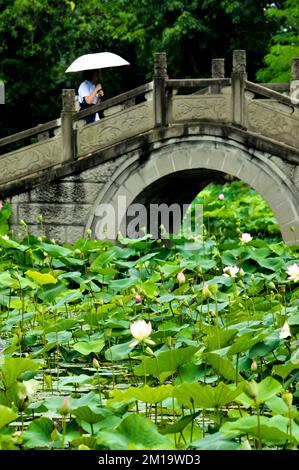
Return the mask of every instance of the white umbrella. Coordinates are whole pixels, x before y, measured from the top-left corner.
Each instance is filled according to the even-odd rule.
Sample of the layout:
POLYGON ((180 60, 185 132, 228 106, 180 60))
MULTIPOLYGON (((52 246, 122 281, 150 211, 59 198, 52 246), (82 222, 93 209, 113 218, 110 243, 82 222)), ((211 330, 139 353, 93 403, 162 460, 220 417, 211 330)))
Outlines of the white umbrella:
POLYGON ((100 52, 102 53, 87 54, 83 55, 78 58, 67 68, 66 72, 76 72, 86 70, 101 69, 99 68, 113 67, 125 65, 130 65, 127 61, 118 55, 108 52, 100 52))

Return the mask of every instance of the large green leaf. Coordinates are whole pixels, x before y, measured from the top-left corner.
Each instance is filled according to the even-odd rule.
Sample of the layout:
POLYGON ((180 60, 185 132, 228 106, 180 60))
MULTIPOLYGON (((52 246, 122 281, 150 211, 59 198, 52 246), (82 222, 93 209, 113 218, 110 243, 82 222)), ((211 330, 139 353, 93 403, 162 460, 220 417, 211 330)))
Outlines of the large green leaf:
POLYGON ((127 289, 131 287, 137 283, 137 279, 133 278, 126 278, 122 279, 116 279, 118 280, 109 281, 109 288, 116 292, 119 292, 127 289))
POLYGON ((234 389, 221 382, 215 387, 208 385, 200 385, 196 382, 194 383, 184 383, 174 388, 173 395, 177 400, 180 405, 190 406, 192 404, 196 407, 205 409, 210 408, 218 408, 231 402, 240 395, 243 387, 240 385, 234 389))
POLYGON ((97 442, 112 450, 123 450, 142 449, 153 450, 160 449, 165 450, 174 448, 168 438, 160 434, 154 424, 149 420, 138 414, 131 414, 123 419, 120 425, 113 431, 99 432, 97 442))
POLYGON ((56 323, 50 322, 45 327, 45 333, 57 332, 64 331, 71 329, 73 327, 78 324, 78 320, 74 319, 62 319, 55 322, 56 323))
POLYGON ((195 441, 193 441, 190 445, 191 448, 201 450, 207 450, 211 451, 222 450, 235 450, 239 448, 240 444, 234 440, 234 437, 230 437, 226 436, 221 432, 216 432, 216 433, 209 435, 202 439, 195 441))
MULTIPOLYGON (((248 434, 256 439, 260 436, 262 440, 266 440, 272 443, 284 444, 286 442, 290 439, 289 426, 289 419, 278 415, 271 418, 268 418, 264 416, 260 416, 260 429, 258 428, 257 417, 255 416, 244 417, 232 422, 227 422, 221 427, 220 431, 225 434, 241 435, 248 434)), ((299 442, 299 427, 293 420, 292 425, 292 432, 293 440, 299 442)))
POLYGON ((258 403, 262 403, 266 401, 281 392, 283 388, 281 384, 276 380, 270 376, 269 376, 264 379, 258 384, 258 390, 257 401, 258 403))
MULTIPOLYGON (((80 421, 85 421, 85 422, 90 424, 94 424, 102 420, 105 415, 105 411, 104 409, 100 409, 93 406, 84 405, 72 410, 72 414, 76 416, 76 418, 80 421)), ((109 412, 108 409, 107 412, 109 412)))
POLYGON ((243 352, 249 349, 264 338, 266 335, 266 333, 255 334, 255 335, 251 332, 249 332, 236 338, 236 339, 228 351, 228 356, 231 356, 238 353, 243 352))
POLYGON ((111 347, 105 351, 105 358, 109 361, 117 361, 125 359, 127 359, 132 351, 132 350, 129 346, 132 342, 132 338, 129 342, 118 344, 120 345, 115 345, 111 347))
POLYGON ((162 434, 170 434, 181 433, 189 423, 190 423, 202 412, 199 412, 191 414, 182 417, 176 420, 174 424, 167 425, 159 428, 159 432, 162 434))
POLYGON ((227 345, 236 334, 237 334, 238 330, 232 328, 228 330, 213 326, 210 326, 209 329, 207 336, 204 340, 206 342, 208 351, 212 351, 216 349, 219 349, 227 345))
POLYGON ((284 379, 294 370, 299 369, 299 363, 297 364, 295 364, 289 361, 289 362, 286 363, 281 365, 274 365, 272 369, 272 375, 277 375, 283 379, 284 379))
POLYGON ((34 280, 37 284, 41 285, 50 284, 56 284, 57 282, 57 280, 52 274, 48 273, 41 273, 37 271, 29 270, 28 269, 25 273, 27 277, 29 277, 34 280))
POLYGON ((237 377, 237 373, 231 361, 228 359, 222 357, 218 354, 214 353, 208 353, 204 355, 205 362, 211 365, 217 374, 226 379, 232 381, 234 381, 238 378, 239 380, 243 380, 243 379, 238 373, 238 377, 237 377))
POLYGON ((182 365, 191 360, 191 359, 197 350, 197 348, 193 346, 190 346, 186 348, 179 348, 160 353, 156 357, 152 358, 143 358, 142 363, 134 368, 134 373, 139 376, 149 375, 160 378, 160 380, 164 379, 173 373, 182 365))
POLYGON ((167 398, 172 396, 173 386, 171 385, 163 385, 156 387, 150 387, 147 385, 142 386, 144 387, 138 388, 134 387, 130 387, 124 391, 118 390, 116 389, 110 393, 111 398, 108 403, 111 403, 125 401, 132 399, 138 400, 152 404, 161 402, 167 398))
MULTIPOLYGON (((256 403, 259 404, 263 403, 275 396, 283 390, 283 388, 281 384, 271 376, 268 376, 259 383, 257 385, 257 392, 256 403)), ((243 393, 238 397, 237 401, 239 401, 245 405, 250 406, 254 406, 254 400, 244 393, 243 393)))
POLYGON ((27 358, 7 358, 4 362, 2 368, 2 379, 5 385, 6 389, 12 386, 14 383, 23 372, 29 371, 33 372, 37 370, 39 366, 36 362, 31 359, 27 358))
POLYGON ((252 359, 260 357, 264 357, 275 348, 279 344, 279 340, 278 340, 268 343, 268 344, 263 341, 256 343, 250 350, 248 356, 252 359))
POLYGON ((4 427, 7 424, 13 421, 17 418, 17 415, 12 409, 5 406, 0 405, 0 428, 4 427))
POLYGON ((98 340, 88 341, 90 342, 84 341, 80 341, 74 344, 73 348, 81 354, 84 355, 88 355, 92 353, 98 353, 104 348, 105 344, 105 340, 103 339, 96 339, 98 340))
POLYGON ((52 420, 46 417, 42 417, 36 419, 30 423, 27 429, 24 433, 23 436, 25 448, 29 449, 44 448, 48 448, 54 445, 53 444, 52 433, 54 429, 54 424, 52 420))
POLYGON ((39 246, 47 253, 47 254, 53 257, 67 257, 71 255, 73 255, 73 251, 65 247, 53 244, 44 243, 39 246))

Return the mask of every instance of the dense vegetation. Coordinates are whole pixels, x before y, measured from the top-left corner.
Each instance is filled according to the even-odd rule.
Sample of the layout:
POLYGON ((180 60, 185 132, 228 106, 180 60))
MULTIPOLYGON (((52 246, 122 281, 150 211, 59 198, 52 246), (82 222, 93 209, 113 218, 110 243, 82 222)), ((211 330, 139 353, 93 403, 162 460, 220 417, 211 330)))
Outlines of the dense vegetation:
POLYGON ((5 81, 7 106, 1 107, 0 136, 5 135, 17 129, 23 129, 58 117, 61 107, 61 88, 77 88, 81 79, 80 74, 65 74, 66 67, 80 54, 107 50, 120 54, 130 62, 130 67, 116 70, 105 70, 101 75, 107 98, 143 83, 152 78, 153 52, 167 51, 170 77, 202 77, 210 75, 211 58, 216 57, 226 57, 228 75, 231 68, 231 54, 233 49, 246 49, 248 54, 248 66, 249 78, 254 80, 257 72, 261 81, 289 80, 290 76, 290 61, 292 56, 298 56, 298 27, 299 10, 297 0, 281 0, 277 1, 259 0, 74 0, 2 0, 0 12, 0 79, 5 81), (266 55, 266 67, 262 62, 266 55))
POLYGON ((252 189, 240 183, 223 186, 209 186, 198 197, 204 199, 204 240, 193 240, 193 251, 180 239, 172 245, 154 242, 147 236, 138 240, 121 240, 122 246, 83 237, 71 246, 60 246, 44 238, 41 216, 41 235, 37 238, 29 234, 22 240, 14 240, 7 235, 0 236, 1 263, 0 282, 0 335, 1 339, 0 378, 0 449, 59 449, 296 449, 299 442, 298 386, 299 276, 298 249, 284 245, 280 238, 277 225, 268 207, 252 189))

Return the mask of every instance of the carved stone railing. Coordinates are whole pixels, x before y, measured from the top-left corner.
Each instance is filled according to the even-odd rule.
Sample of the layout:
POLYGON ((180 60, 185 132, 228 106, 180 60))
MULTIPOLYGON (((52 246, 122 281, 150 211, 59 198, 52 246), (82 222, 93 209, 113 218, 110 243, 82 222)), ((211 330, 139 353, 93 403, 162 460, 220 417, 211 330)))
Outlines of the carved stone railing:
POLYGON ((169 79, 167 74, 166 53, 156 53, 153 81, 115 97, 106 100, 84 111, 76 112, 75 101, 75 90, 63 90, 62 99, 63 106, 60 118, 25 131, 0 139, 0 149, 7 149, 0 157, 0 184, 3 191, 11 183, 40 174, 53 167, 52 176, 61 166, 69 172, 73 161, 82 161, 89 157, 152 130, 204 121, 236 127, 255 135, 288 145, 298 151, 299 145, 299 107, 299 59, 293 59, 292 68, 292 80, 290 84, 256 84, 247 80, 245 51, 233 51, 233 70, 230 78, 225 78, 224 67, 224 59, 212 59, 212 78, 202 79, 169 79), (85 117, 98 112, 101 113, 102 119, 86 126, 85 117), (290 97, 278 92, 287 91, 290 97))
POLYGON ((153 81, 142 86, 123 94, 105 101, 92 107, 92 113, 99 112, 103 112, 104 116, 101 120, 95 122, 90 125, 85 125, 82 119, 91 113, 90 109, 76 113, 73 117, 73 121, 77 123, 81 121, 81 125, 77 125, 75 138, 76 150, 76 158, 81 158, 89 155, 99 150, 120 142, 149 130, 155 127, 153 107, 153 81), (135 104, 136 97, 141 102, 135 104))

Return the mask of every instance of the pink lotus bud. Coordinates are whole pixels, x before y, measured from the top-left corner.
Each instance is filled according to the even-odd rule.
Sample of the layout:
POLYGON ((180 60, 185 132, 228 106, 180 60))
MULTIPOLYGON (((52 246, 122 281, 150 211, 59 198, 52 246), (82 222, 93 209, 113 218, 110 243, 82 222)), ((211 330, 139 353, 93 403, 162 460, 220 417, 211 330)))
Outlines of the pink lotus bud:
POLYGON ((134 298, 136 303, 140 303, 142 299, 140 294, 136 294, 134 298))
POLYGON ((94 357, 92 363, 94 368, 98 369, 99 367, 99 363, 97 359, 95 358, 94 357))
POLYGON ((225 196, 222 192, 218 197, 219 200, 224 200, 225 198, 225 196))
POLYGON ((3 206, 3 202, 4 201, 0 200, 0 210, 2 210, 3 206))
POLYGON ((60 413, 63 415, 65 415, 69 413, 70 409, 70 402, 69 397, 65 396, 63 399, 60 409, 60 413))
POLYGON ((251 365, 251 369, 252 371, 256 371, 257 369, 257 364, 256 360, 253 360, 251 365))
POLYGON ((184 275, 183 271, 179 272, 177 275, 177 279, 179 283, 184 283, 186 279, 185 280, 185 275, 184 275))

